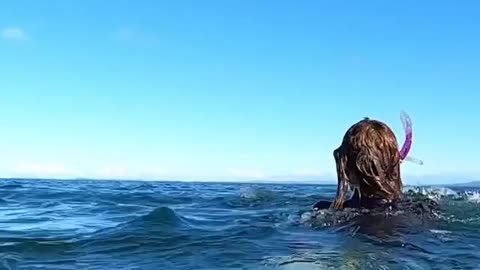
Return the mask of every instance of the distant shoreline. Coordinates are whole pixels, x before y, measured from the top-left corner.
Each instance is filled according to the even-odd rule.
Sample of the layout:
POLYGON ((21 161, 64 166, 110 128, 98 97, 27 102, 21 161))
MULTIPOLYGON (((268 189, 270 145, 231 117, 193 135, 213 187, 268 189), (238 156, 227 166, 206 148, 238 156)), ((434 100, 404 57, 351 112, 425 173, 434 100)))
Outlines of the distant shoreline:
MULTIPOLYGON (((0 181, 112 181, 135 182, 145 182, 168 183, 202 183, 225 184, 283 184, 306 185, 314 185, 325 186, 336 185, 336 182, 326 180, 302 179, 290 180, 288 179, 282 180, 254 179, 250 180, 228 179, 223 180, 207 179, 126 179, 104 178, 65 178, 25 177, 0 177, 0 181)), ((404 186, 432 186, 455 187, 480 187, 480 181, 467 181, 469 182, 453 183, 425 184, 420 183, 416 184, 412 184, 404 183, 404 186)))
POLYGON ((469 181, 471 182, 460 183, 450 184, 450 186, 459 186, 476 187, 480 187, 480 181, 469 181))
POLYGON ((336 183, 332 181, 312 180, 263 180, 259 179, 247 180, 217 180, 181 179, 183 180, 177 179, 126 179, 104 178, 48 178, 42 177, 36 178, 30 177, 26 178, 18 177, 0 177, 0 180, 19 181, 100 181, 111 181, 134 182, 146 182, 169 183, 207 183, 230 184, 228 183, 237 184, 284 184, 317 185, 336 185, 336 183))

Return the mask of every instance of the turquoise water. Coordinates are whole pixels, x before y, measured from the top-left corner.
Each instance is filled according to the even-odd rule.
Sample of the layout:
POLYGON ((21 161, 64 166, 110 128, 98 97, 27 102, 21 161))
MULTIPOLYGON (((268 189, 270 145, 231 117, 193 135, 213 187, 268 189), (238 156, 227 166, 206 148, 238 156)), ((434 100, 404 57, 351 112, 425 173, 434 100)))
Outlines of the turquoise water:
POLYGON ((0 269, 271 269, 480 269, 480 196, 476 188, 427 188, 418 190, 438 200, 442 208, 442 215, 437 220, 404 220, 400 217, 386 217, 381 220, 367 217, 360 223, 347 223, 332 227, 313 221, 309 211, 316 200, 333 198, 336 186, 279 184, 248 184, 112 181, 0 180, 0 269))

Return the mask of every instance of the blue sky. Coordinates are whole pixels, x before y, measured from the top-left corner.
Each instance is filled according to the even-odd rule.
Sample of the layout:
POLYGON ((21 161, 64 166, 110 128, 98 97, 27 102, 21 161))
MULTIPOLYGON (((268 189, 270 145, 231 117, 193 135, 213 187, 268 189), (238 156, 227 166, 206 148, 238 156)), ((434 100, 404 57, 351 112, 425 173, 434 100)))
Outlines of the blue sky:
POLYGON ((478 1, 398 1, 192 1, 15 1, 0 2, 0 176, 87 177, 166 179, 213 179, 310 178, 331 180, 335 172, 332 152, 349 126, 366 115, 384 121, 394 129, 401 143, 404 137, 399 116, 402 109, 408 112, 414 122, 414 142, 411 155, 425 161, 423 166, 407 163, 402 167, 406 182, 441 181, 434 175, 450 175, 442 181, 464 181, 459 176, 474 177, 478 172, 480 131, 478 127, 480 78, 480 22, 478 1))

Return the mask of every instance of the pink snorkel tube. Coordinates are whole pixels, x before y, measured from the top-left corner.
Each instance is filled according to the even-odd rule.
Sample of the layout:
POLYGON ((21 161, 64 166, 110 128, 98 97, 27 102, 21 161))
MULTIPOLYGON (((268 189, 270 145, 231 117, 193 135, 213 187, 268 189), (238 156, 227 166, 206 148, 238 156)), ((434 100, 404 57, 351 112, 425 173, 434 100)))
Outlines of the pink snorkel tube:
POLYGON ((411 148, 413 136, 412 122, 410 117, 403 110, 400 117, 403 125, 403 126, 405 134, 405 140, 402 147, 400 151, 401 160, 407 160, 416 163, 420 165, 423 165, 423 161, 412 157, 409 157, 408 154, 411 148))

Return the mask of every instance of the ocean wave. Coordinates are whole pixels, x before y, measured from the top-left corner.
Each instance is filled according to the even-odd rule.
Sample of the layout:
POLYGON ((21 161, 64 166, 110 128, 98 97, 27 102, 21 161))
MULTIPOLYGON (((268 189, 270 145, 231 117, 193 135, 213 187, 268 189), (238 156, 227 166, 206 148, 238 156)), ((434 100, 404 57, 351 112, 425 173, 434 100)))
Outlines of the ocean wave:
POLYGON ((101 229, 91 234, 87 235, 78 241, 79 249, 85 253, 121 253, 136 252, 140 249, 148 250, 157 247, 165 247, 188 241, 188 236, 182 233, 182 227, 185 231, 188 221, 178 214, 172 209, 168 207, 158 207, 145 214, 139 215, 128 221, 119 224, 113 227, 101 229))
POLYGON ((140 221, 144 224, 153 224, 173 226, 177 226, 185 223, 185 219, 182 217, 176 214, 175 211, 170 208, 166 207, 159 207, 148 213, 148 214, 136 219, 134 222, 140 221))
POLYGON ((310 211, 314 203, 321 199, 331 200, 337 186, 246 184, 171 183, 104 181, 26 181, 21 187, 0 189, 0 197, 7 201, 1 205, 0 248, 0 269, 207 269, 332 269, 393 269, 400 266, 412 269, 445 268, 475 269, 477 257, 456 257, 476 249, 479 243, 480 209, 478 205, 479 191, 452 188, 406 187, 404 192, 418 192, 438 199, 447 219, 432 222, 398 217, 368 217, 336 227, 309 226, 309 221, 315 218, 310 211))
POLYGON ((23 185, 18 183, 11 183, 7 184, 2 184, 0 185, 0 189, 18 189, 23 188, 23 185))
POLYGON ((239 192, 239 194, 240 198, 253 201, 267 201, 275 199, 277 194, 273 191, 265 189, 261 189, 252 187, 242 187, 239 192))
POLYGON ((185 225, 188 223, 187 219, 179 215, 172 209, 168 207, 162 206, 154 209, 145 214, 138 215, 132 219, 128 221, 121 223, 112 228, 105 228, 97 231, 96 235, 105 234, 127 232, 125 233, 134 232, 135 234, 142 233, 163 232, 169 228, 173 228, 185 225))
POLYGON ((0 238, 0 253, 29 254, 27 253, 40 254, 58 254, 67 251, 73 247, 73 243, 69 242, 69 240, 60 238, 56 239, 40 238, 0 238))
POLYGON ((445 199, 456 200, 462 200, 474 203, 480 203, 480 191, 476 190, 468 190, 456 191, 450 188, 446 187, 426 187, 422 186, 418 187, 414 186, 407 186, 403 189, 405 194, 418 194, 426 196, 431 199, 437 201, 445 199))
POLYGON ((127 193, 115 193, 107 192, 96 194, 97 199, 107 204, 116 204, 120 203, 125 204, 133 204, 147 206, 170 205, 187 203, 191 203, 194 199, 189 196, 173 196, 168 194, 151 192, 139 191, 127 193))
POLYGON ((466 197, 469 202, 480 203, 480 192, 478 191, 467 191, 469 192, 465 192, 466 197))
POLYGON ((307 199, 311 198, 313 200, 320 198, 321 194, 317 195, 293 194, 282 191, 271 189, 265 187, 261 188, 254 186, 249 186, 245 187, 241 187, 235 191, 223 194, 222 193, 211 195, 213 194, 199 194, 197 202, 200 203, 204 208, 217 207, 215 208, 221 207, 227 209, 250 210, 259 210, 289 207, 287 206, 302 204, 308 207, 310 203, 307 199))
POLYGON ((358 252, 347 253, 349 252, 338 252, 330 251, 320 252, 311 251, 307 252, 303 252, 284 256, 270 257, 264 259, 264 264, 276 269, 288 270, 297 269, 301 270, 320 269, 380 269, 389 269, 387 261, 380 258, 386 256, 380 252, 376 254, 374 253, 367 253, 363 256, 359 256, 358 252))
MULTIPOLYGON (((302 214, 300 220, 302 224, 317 230, 327 229, 337 233, 342 232, 352 235, 366 236, 381 242, 392 237, 401 237, 409 235, 421 234, 429 231, 438 236, 438 232, 433 229, 436 225, 448 231, 452 226, 458 229, 462 229, 468 232, 480 229, 480 209, 478 206, 480 195, 478 191, 472 191, 464 190, 456 191, 447 187, 407 187, 404 190, 404 194, 414 200, 420 199, 424 196, 434 201, 438 204, 439 209, 428 216, 411 214, 401 210, 390 211, 388 217, 381 213, 366 211, 355 209, 345 209, 341 211, 335 211, 330 209, 326 209, 318 211, 309 211, 302 214)), ((447 237, 440 238, 445 241, 447 237)))
POLYGON ((259 223, 231 224, 220 230, 202 223, 207 221, 187 217, 168 207, 158 207, 129 221, 110 228, 100 230, 79 241, 77 251, 92 254, 127 254, 132 255, 153 253, 168 261, 170 257, 188 257, 191 252, 200 253, 206 250, 218 250, 218 256, 222 257, 222 253, 231 255, 239 250, 260 249, 256 241, 268 237, 278 232, 273 225, 259 223))
POLYGON ((452 198, 459 198, 459 196, 458 192, 446 187, 435 187, 413 186, 406 186, 403 191, 404 193, 409 194, 418 194, 422 195, 427 196, 431 199, 437 200, 443 198, 447 197, 452 198))

